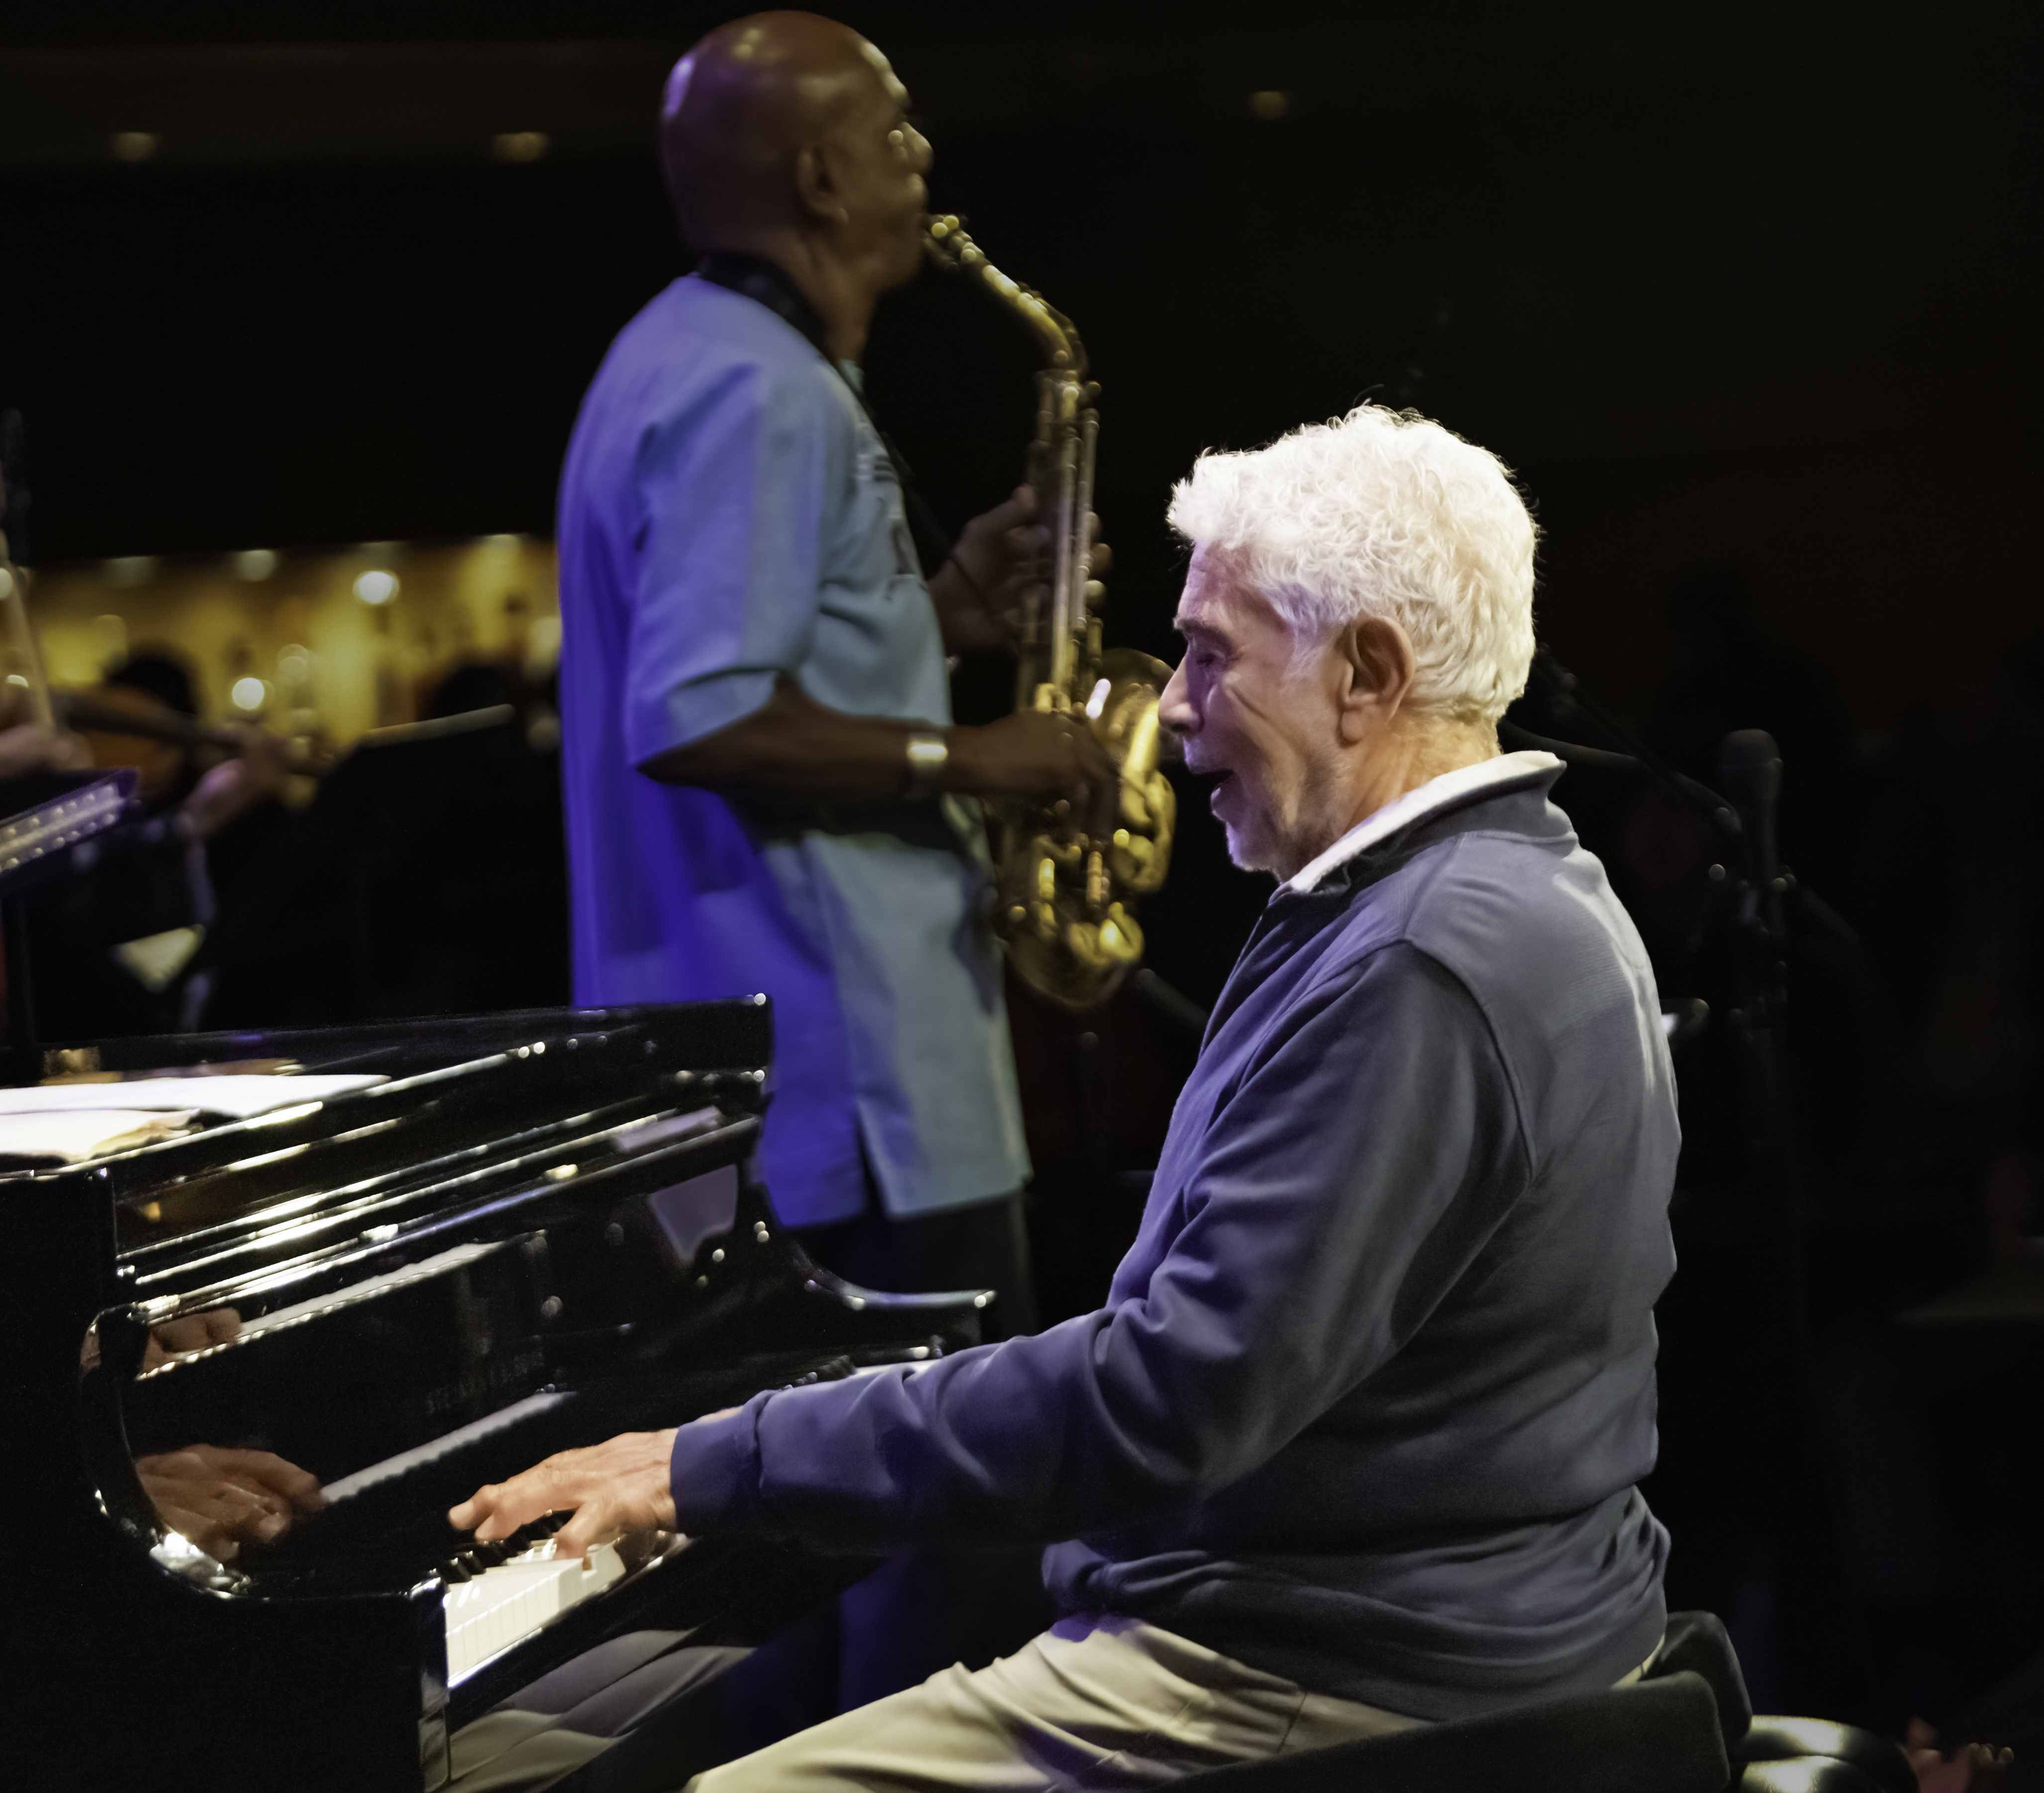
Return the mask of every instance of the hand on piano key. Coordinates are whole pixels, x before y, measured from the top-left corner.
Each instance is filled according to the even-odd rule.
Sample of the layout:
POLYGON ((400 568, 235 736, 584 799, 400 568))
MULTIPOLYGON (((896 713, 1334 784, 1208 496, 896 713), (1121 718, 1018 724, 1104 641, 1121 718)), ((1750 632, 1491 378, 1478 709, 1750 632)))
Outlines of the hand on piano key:
POLYGON ((555 1534, 555 1554, 579 1560, 590 1547, 632 1531, 672 1530, 675 1522, 669 1474, 677 1431, 669 1431, 621 1434, 601 1445, 560 1452, 503 1483, 486 1485, 449 1512, 449 1521, 459 1530, 473 1530, 478 1544, 506 1537, 548 1513, 567 1511, 573 1515, 555 1534))
POLYGON ((221 1563, 234 1561, 243 1541, 274 1541, 286 1532, 296 1513, 316 1511, 325 1503, 319 1483, 312 1475, 271 1452, 194 1445, 175 1452, 136 1459, 136 1472, 161 1521, 221 1563))
POLYGON ((562 1556, 551 1531, 554 1522, 544 1518, 494 1545, 479 1544, 443 1566, 447 1586, 443 1603, 449 1676, 458 1680, 477 1664, 530 1635, 569 1607, 604 1589, 624 1575, 627 1565, 618 1546, 594 1544, 579 1560, 562 1556))

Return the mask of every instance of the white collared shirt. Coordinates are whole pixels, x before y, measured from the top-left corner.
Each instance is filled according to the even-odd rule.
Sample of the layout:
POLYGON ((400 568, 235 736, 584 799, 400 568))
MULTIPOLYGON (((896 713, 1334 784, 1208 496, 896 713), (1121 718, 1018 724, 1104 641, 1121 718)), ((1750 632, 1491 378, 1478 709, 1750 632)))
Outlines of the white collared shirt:
POLYGON ((1562 762, 1550 752, 1530 750, 1507 753, 1446 772, 1416 787, 1368 816, 1306 865, 1283 887, 1297 894, 1310 892, 1331 871, 1372 845, 1427 814, 1478 791, 1561 765, 1562 762))

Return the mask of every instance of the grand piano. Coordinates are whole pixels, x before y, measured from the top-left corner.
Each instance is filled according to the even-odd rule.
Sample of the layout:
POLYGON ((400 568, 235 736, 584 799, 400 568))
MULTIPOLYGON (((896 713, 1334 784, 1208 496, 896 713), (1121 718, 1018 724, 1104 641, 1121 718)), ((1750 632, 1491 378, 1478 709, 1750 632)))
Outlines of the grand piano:
POLYGON ((657 1674, 688 1652, 713 1669, 847 1583, 868 1565, 756 1541, 635 1537, 577 1564, 550 1560, 547 1526, 480 1552, 446 1524, 448 1505, 561 1448, 678 1423, 767 1389, 926 1360, 976 1341, 984 1293, 916 1297, 857 1290, 811 1264, 787 1237, 751 1168, 771 1046, 764 998, 732 1002, 510 1014, 331 1030, 131 1040, 41 1055, 45 1072, 104 1080, 167 1072, 271 1075, 309 1097, 59 1168, 0 1160, 0 1219, 9 1253, 6 1510, 16 1565, 2 1760, 33 1787, 432 1789, 487 1783, 505 1742, 544 1728, 544 1690, 571 1684, 578 1701, 617 1686, 632 1722, 563 1786, 655 1786, 647 1748, 700 1673, 657 1674), (252 1539, 223 1562, 165 1522, 136 1466, 192 1445, 269 1450, 318 1477, 326 1503, 269 1545, 252 1539), (240 1328, 230 1339, 166 1356, 171 1322, 232 1310, 240 1328))

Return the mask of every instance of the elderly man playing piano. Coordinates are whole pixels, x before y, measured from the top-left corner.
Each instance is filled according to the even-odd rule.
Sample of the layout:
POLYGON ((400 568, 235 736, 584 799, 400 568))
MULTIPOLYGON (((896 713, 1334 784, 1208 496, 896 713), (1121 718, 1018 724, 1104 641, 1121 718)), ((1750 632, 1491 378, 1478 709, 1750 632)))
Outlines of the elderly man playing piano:
POLYGON ((1062 1620, 1020 1652, 975 1674, 957 1668, 701 1777, 699 1787, 1114 1787, 1599 1689, 1635 1676, 1662 1638, 1666 1537, 1635 1487, 1655 1458, 1653 1304, 1673 1266, 1666 1214, 1678 1140, 1671 1074, 1646 956, 1603 874, 1546 797, 1559 762, 1498 749, 1495 726, 1530 665, 1535 527, 1501 464, 1435 424, 1367 406, 1253 453, 1207 456, 1176 491, 1170 514, 1193 548, 1178 619, 1187 648, 1162 705, 1240 864, 1278 882, 1220 1001, 1163 1149, 1140 1233, 1099 1312, 931 1364, 756 1397, 740 1410, 559 1456, 457 1507, 451 1519, 488 1540, 559 1509, 569 1552, 633 1526, 878 1550, 916 1540, 1038 1539, 1062 1620))

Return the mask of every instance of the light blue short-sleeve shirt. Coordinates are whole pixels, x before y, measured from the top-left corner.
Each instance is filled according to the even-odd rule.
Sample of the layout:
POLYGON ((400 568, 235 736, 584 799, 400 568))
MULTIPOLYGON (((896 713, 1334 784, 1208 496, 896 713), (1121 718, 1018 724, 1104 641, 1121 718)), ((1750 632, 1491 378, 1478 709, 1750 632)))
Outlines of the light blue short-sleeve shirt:
POLYGON ((851 714, 948 723, 947 669, 936 615, 917 566, 892 464, 845 382, 797 329, 752 298, 690 276, 670 285, 617 337, 585 398, 567 458, 559 503, 563 762, 572 892, 575 999, 588 1005, 769 995, 774 1007, 775 1066, 760 1166, 778 1210, 792 1225, 817 1225, 860 1212, 868 1164, 889 1214, 909 1216, 980 1202, 1017 1188, 1028 1173, 997 954, 986 916, 990 867, 977 810, 961 800, 770 810, 654 781, 636 768, 655 755, 700 740, 759 708, 785 675, 821 705, 851 714))

